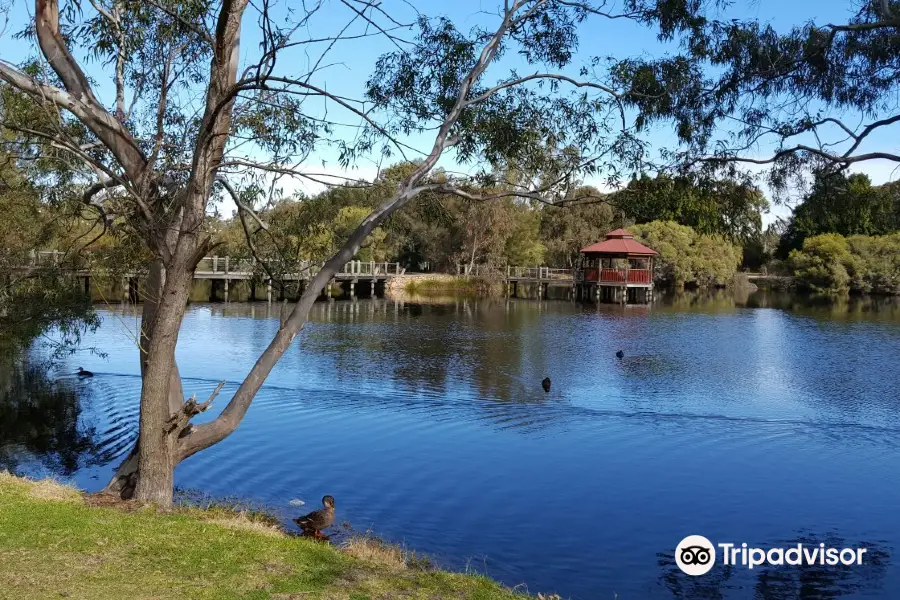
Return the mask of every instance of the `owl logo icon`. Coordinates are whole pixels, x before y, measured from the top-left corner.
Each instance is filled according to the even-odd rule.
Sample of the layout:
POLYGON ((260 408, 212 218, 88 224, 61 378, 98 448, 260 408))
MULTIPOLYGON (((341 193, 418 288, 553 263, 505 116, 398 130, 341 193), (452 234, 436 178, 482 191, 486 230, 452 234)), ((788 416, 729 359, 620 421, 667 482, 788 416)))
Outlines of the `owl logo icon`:
POLYGON ((715 563, 715 547, 712 542, 703 536, 695 535, 690 535, 682 540, 677 546, 675 550, 675 556, 676 562, 680 569, 687 574, 693 576, 698 576, 706 573, 711 570, 715 563))

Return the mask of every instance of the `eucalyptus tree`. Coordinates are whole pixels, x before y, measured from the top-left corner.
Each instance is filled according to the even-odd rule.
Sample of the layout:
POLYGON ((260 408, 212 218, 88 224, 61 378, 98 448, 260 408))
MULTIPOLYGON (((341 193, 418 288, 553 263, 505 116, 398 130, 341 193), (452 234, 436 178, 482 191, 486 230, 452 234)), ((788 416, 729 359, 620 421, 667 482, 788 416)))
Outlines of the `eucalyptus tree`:
POLYGON ((895 0, 848 0, 845 4, 850 18, 827 22, 818 17, 824 7, 819 4, 804 22, 783 30, 755 18, 733 18, 735 9, 753 4, 712 1, 626 0, 626 10, 657 26, 660 40, 680 44, 680 50, 663 58, 647 57, 615 61, 609 72, 610 85, 620 85, 623 100, 638 112, 635 123, 642 128, 654 123, 673 123, 679 147, 664 154, 665 161, 705 175, 715 171, 735 172, 740 167, 763 169, 777 192, 813 172, 836 172, 865 162, 882 161, 892 167, 900 166, 900 153, 884 140, 896 139, 900 120, 900 4, 895 0))
POLYGON ((316 297, 341 266, 354 256, 371 232, 398 209, 426 191, 479 199, 459 177, 430 177, 444 155, 460 164, 527 165, 533 172, 545 161, 564 174, 536 188, 503 191, 490 197, 526 196, 545 200, 564 195, 577 173, 631 171, 643 148, 630 131, 620 95, 591 76, 591 66, 571 68, 581 31, 596 20, 621 18, 588 0, 507 0, 499 2, 488 26, 461 32, 450 20, 417 14, 408 28, 386 3, 345 0, 330 6, 346 11, 348 25, 332 36, 315 36, 314 17, 325 8, 324 0, 280 6, 268 0, 91 0, 87 3, 35 0, 32 21, 18 35, 35 46, 35 59, 16 64, 0 60, 0 76, 9 105, 19 109, 3 113, 3 127, 21 140, 7 148, 23 160, 49 157, 79 191, 85 208, 96 212, 98 223, 139 239, 151 256, 140 333, 141 392, 138 442, 107 488, 109 492, 166 505, 172 501, 174 468, 181 461, 223 440, 237 428, 267 376, 305 324, 316 297), (268 226, 254 210, 258 192, 278 176, 320 177, 297 164, 333 155, 344 166, 370 156, 399 156, 416 164, 395 183, 391 195, 371 211, 324 264, 220 413, 207 423, 193 424, 191 419, 208 408, 222 386, 205 402, 185 398, 174 354, 195 267, 215 243, 206 217, 220 195, 234 201, 251 243, 253 233, 268 226), (376 34, 397 48, 380 59, 360 99, 328 91, 328 53, 337 45, 351 45, 376 34), (528 76, 500 69, 501 56, 529 71, 528 76), (427 138, 426 150, 415 155, 411 139, 427 138), (291 59, 297 49, 312 53, 310 62, 291 59), (561 154, 546 149, 573 146, 581 152, 561 154), (346 135, 341 125, 350 118, 359 124, 346 135), (256 39, 256 48, 241 47, 241 40, 256 39))
POLYGON ((49 330, 54 330, 56 335, 42 337, 45 348, 55 356, 63 355, 77 347, 85 333, 96 328, 99 322, 87 296, 75 278, 61 276, 73 257, 65 251, 67 245, 59 244, 64 252, 42 260, 32 254, 34 248, 60 240, 75 220, 64 210, 42 205, 39 191, 16 166, 10 156, 0 153, 0 275, 0 359, 15 357, 49 330))

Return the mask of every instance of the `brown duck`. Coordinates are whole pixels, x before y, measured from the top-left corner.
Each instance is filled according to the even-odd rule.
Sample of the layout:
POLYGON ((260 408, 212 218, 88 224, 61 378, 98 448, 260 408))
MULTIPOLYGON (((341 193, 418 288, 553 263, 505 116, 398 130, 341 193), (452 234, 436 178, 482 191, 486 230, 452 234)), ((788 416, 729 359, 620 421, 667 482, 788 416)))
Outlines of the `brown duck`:
POLYGON ((333 523, 335 510, 334 507, 335 502, 333 496, 327 495, 322 498, 323 508, 312 512, 304 516, 299 517, 293 520, 302 528, 304 534, 311 535, 316 538, 322 537, 321 530, 325 529, 333 523))

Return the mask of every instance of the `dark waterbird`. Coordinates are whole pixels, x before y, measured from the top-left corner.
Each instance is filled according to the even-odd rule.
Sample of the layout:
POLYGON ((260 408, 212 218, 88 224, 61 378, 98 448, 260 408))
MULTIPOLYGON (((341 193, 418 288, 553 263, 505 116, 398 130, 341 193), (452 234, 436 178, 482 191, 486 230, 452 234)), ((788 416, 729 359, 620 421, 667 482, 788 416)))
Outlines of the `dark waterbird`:
POLYGON ((551 381, 549 377, 545 377, 542 381, 541 383, 543 390, 547 393, 549 393, 551 388, 551 381))
POLYGON ((81 367, 79 367, 77 373, 78 376, 83 378, 88 377, 93 377, 94 375, 92 372, 85 370, 81 367))
POLYGON ((624 358, 624 353, 622 350, 618 350, 616 353, 616 357, 620 359, 624 358))
POLYGON ((312 512, 304 516, 299 517, 294 520, 300 527, 305 535, 311 535, 316 538, 324 537, 321 533, 322 530, 330 526, 334 520, 334 496, 327 495, 322 498, 323 508, 312 512))

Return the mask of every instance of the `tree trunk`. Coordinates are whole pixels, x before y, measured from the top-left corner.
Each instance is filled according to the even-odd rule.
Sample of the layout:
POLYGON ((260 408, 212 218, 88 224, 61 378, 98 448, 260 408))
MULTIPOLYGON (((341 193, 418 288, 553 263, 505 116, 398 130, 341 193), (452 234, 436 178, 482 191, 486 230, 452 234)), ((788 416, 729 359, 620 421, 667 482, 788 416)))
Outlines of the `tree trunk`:
MULTIPOLYGON (((139 347, 140 353, 140 365, 142 377, 146 375, 152 332, 156 322, 165 282, 165 269, 161 260, 156 260, 151 265, 146 285, 146 294, 143 305, 139 347)), ((124 499, 132 499, 140 477, 138 462, 138 441, 117 469, 111 480, 103 490, 103 493, 115 494, 124 499)), ((179 370, 176 363, 172 368, 169 378, 168 400, 170 417, 180 410, 184 402, 184 398, 179 370)))
MULTIPOLYGON (((152 324, 148 327, 149 343, 142 351, 146 351, 146 359, 143 364, 138 449, 138 463, 139 475, 135 489, 134 499, 165 505, 171 504, 173 493, 173 474, 176 463, 175 448, 180 430, 170 427, 173 415, 172 378, 177 376, 175 349, 193 278, 193 255, 197 247, 196 235, 181 233, 173 258, 165 269, 165 281, 161 287, 162 293, 155 304, 155 312, 152 324)), ((180 410, 183 403, 183 396, 179 401, 176 411, 180 410)))

